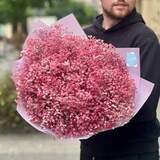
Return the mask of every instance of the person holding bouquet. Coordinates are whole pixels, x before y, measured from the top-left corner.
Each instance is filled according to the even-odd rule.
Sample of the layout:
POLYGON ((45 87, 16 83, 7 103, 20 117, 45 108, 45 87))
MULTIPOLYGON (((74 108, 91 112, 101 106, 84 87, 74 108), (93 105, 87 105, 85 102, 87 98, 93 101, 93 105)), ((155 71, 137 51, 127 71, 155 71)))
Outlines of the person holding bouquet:
POLYGON ((93 24, 86 28, 84 30, 86 34, 94 36, 98 39, 104 40, 104 42, 113 44, 116 48, 125 47, 135 47, 140 48, 141 77, 145 79, 154 83, 154 88, 150 96, 141 109, 131 120, 130 122, 123 126, 112 130, 106 131, 96 134, 91 137, 87 139, 81 139, 81 148, 80 159, 83 160, 150 160, 159 160, 159 151, 158 138, 160 134, 160 124, 156 116, 156 111, 160 94, 160 73, 158 70, 160 67, 160 47, 159 42, 154 32, 148 27, 146 25, 142 17, 136 10, 136 0, 101 0, 101 3, 103 11, 101 15, 97 16, 93 24))

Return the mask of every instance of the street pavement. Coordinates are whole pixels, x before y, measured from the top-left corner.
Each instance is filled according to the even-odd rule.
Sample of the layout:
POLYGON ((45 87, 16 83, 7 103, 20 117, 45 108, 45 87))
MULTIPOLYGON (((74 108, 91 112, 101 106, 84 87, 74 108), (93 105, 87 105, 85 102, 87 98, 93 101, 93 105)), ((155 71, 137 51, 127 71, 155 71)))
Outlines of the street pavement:
POLYGON ((79 160, 79 141, 71 140, 56 140, 51 137, 47 135, 41 134, 31 134, 27 135, 0 135, 0 160, 79 160))

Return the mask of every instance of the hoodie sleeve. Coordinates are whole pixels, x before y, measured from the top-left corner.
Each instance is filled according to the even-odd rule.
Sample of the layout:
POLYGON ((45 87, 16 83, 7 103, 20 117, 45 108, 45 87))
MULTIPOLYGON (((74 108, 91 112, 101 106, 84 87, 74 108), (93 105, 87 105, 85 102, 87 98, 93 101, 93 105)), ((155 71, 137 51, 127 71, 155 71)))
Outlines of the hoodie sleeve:
MULTIPOLYGON (((160 94, 160 45, 158 40, 155 34, 149 30, 148 32, 145 31, 145 34, 144 31, 139 34, 137 34, 137 36, 134 42, 133 47, 137 47, 140 48, 140 53, 141 73, 141 77, 155 84, 155 85, 152 92, 150 96, 147 100, 144 105, 138 113, 131 121, 131 123, 137 123, 147 121, 153 121, 153 119, 156 119, 156 111, 160 94)), ((155 132, 154 134, 158 135, 160 134, 160 130, 159 129, 160 125, 158 123, 158 127, 155 127, 155 129, 150 133, 147 134, 152 134, 153 131, 155 132)))
POLYGON ((154 33, 150 31, 149 33, 145 34, 139 36, 135 42, 134 46, 140 48, 140 54, 141 72, 141 77, 154 83, 155 84, 160 86, 160 45, 158 40, 154 33))

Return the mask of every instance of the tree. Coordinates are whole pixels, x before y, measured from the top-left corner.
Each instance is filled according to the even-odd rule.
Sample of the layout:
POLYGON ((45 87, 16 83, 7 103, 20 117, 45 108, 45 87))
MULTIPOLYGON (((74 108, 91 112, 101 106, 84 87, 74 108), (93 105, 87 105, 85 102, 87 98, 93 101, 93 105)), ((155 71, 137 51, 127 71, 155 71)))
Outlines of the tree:
POLYGON ((87 6, 86 4, 74 1, 74 0, 28 0, 0 0, 0 23, 2 23, 11 22, 13 26, 13 32, 16 32, 18 24, 21 23, 22 27, 22 30, 26 32, 26 20, 27 16, 31 15, 33 15, 27 12, 28 10, 26 9, 30 8, 31 10, 35 8, 39 9, 43 9, 46 11, 45 14, 46 15, 53 15, 58 17, 59 18, 60 18, 72 12, 74 13, 82 25, 90 22, 93 18, 95 16, 96 12, 91 6, 87 6))
POLYGON ((79 2, 72 0, 60 0, 62 1, 49 0, 50 2, 50 6, 46 11, 47 15, 52 15, 57 16, 58 19, 63 17, 70 13, 74 13, 76 17, 81 24, 86 24, 84 25, 91 23, 91 22, 97 13, 95 9, 91 6, 84 4, 86 3, 79 2))
POLYGON ((17 27, 18 23, 21 23, 22 25, 23 30, 25 31, 26 27, 26 23, 27 13, 26 11, 28 7, 31 7, 40 8, 44 7, 45 1, 45 0, 13 0, 1 0, 0 3, 0 23, 2 23, 11 22, 13 26, 13 32, 15 32, 17 31, 17 27))

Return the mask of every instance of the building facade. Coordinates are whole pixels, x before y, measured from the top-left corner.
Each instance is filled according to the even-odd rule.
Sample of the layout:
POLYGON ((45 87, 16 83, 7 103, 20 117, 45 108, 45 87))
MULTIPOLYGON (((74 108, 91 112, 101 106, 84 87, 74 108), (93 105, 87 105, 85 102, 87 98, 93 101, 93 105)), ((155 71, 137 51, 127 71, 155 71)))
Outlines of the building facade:
POLYGON ((160 0, 137 0, 137 7, 139 11, 143 16, 143 17, 146 22, 146 24, 154 30, 159 38, 160 40, 160 19, 159 21, 160 17, 160 0))

